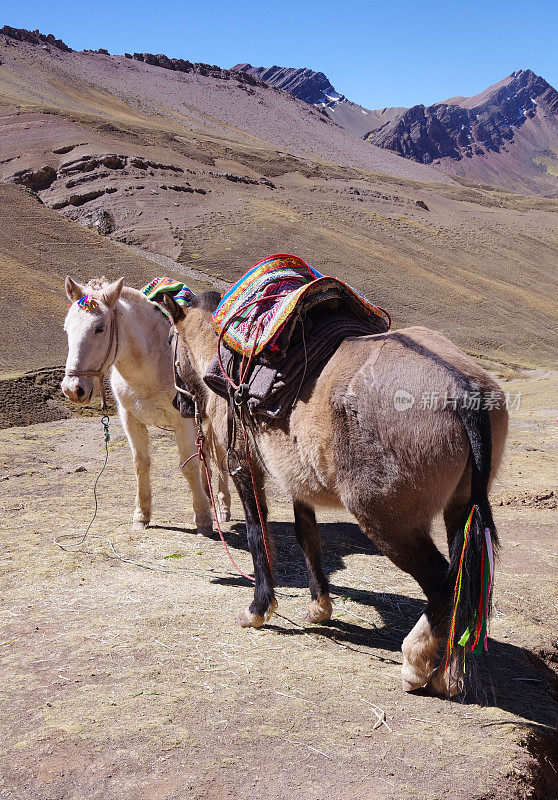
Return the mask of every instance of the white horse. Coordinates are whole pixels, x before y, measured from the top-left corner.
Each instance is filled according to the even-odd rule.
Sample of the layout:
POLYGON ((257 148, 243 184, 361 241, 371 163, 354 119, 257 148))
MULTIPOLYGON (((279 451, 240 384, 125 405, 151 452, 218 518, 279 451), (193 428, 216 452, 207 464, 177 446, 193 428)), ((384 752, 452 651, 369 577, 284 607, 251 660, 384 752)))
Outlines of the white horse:
MULTIPOLYGON (((73 403, 86 404, 94 394, 103 393, 103 379, 109 370, 112 391, 117 401, 120 418, 131 448, 137 481, 137 489, 133 519, 133 530, 142 530, 149 524, 152 510, 148 425, 173 430, 182 464, 196 451, 196 429, 193 419, 184 419, 172 403, 175 393, 171 350, 169 342, 169 323, 161 311, 138 290, 123 286, 124 278, 109 284, 104 278, 94 279, 83 287, 67 275, 65 282, 66 295, 72 303, 63 325, 68 337, 68 353, 62 391, 73 403), (77 304, 85 295, 89 295, 88 301, 77 304)), ((197 459, 192 459, 180 469, 190 485, 193 499, 194 519, 198 534, 209 536, 212 532, 212 516, 207 494, 207 481, 204 474, 202 481, 197 459)), ((217 513, 220 522, 230 520, 230 496, 226 472, 219 467, 217 513)), ((222 454, 216 453, 220 465, 222 454)))

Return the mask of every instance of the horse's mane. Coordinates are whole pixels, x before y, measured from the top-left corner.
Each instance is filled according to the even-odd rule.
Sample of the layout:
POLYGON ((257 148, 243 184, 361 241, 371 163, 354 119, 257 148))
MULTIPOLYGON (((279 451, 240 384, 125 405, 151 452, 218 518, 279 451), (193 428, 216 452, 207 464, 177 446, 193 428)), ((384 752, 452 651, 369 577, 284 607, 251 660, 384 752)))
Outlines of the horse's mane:
POLYGON ((89 280, 85 286, 85 288, 90 290, 91 292, 96 291, 102 290, 105 286, 109 285, 110 281, 105 276, 100 277, 94 277, 89 280))
POLYGON ((190 306, 192 308, 197 308, 214 313, 222 298, 221 294, 218 291, 212 290, 210 291, 202 292, 194 298, 190 306))

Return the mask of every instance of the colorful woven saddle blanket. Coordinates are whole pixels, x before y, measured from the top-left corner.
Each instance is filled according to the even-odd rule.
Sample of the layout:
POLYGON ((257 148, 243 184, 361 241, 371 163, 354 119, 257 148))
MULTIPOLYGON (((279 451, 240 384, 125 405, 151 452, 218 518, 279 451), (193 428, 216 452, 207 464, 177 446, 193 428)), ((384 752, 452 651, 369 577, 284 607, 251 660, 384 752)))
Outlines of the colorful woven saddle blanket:
POLYGON ((150 301, 157 305, 160 311, 170 320, 170 316, 163 304, 163 296, 167 294, 171 295, 177 304, 183 306, 189 306, 196 295, 182 282, 170 278, 166 276, 161 276, 155 278, 140 290, 150 301))
POLYGON ((289 255, 275 255, 256 265, 226 293, 212 318, 216 333, 220 334, 219 354, 210 363, 203 379, 212 391, 226 399, 234 413, 239 413, 239 395, 232 390, 230 380, 237 386, 242 383, 242 400, 251 416, 264 424, 270 424, 279 420, 289 412, 299 395, 303 385, 316 377, 346 338, 386 333, 390 325, 389 315, 341 281, 323 276, 299 258, 289 255))
POLYGON ((300 258, 286 254, 278 254, 270 257, 252 267, 224 296, 213 315, 213 328, 228 348, 245 356, 257 355, 266 349, 267 354, 275 354, 279 359, 285 356, 298 322, 303 322, 311 312, 331 315, 347 313, 366 323, 370 333, 383 333, 389 329, 390 318, 387 312, 372 303, 349 286, 336 278, 324 276, 300 258))

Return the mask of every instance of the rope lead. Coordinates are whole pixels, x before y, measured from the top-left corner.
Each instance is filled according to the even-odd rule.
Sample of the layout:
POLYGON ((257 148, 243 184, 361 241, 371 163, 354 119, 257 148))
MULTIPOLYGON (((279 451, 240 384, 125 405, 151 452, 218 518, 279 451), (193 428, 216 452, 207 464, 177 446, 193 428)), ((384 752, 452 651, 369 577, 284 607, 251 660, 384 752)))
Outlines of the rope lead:
POLYGON ((63 534, 56 537, 53 541, 63 549, 80 546, 85 540, 97 516, 98 508, 97 485, 107 465, 109 453, 108 445, 110 440, 110 431, 109 427, 110 419, 106 412, 101 419, 103 429, 105 453, 104 462, 96 478, 93 486, 94 508, 94 513, 84 533, 82 534, 63 534), (68 543, 64 546, 60 543, 64 541, 68 543))

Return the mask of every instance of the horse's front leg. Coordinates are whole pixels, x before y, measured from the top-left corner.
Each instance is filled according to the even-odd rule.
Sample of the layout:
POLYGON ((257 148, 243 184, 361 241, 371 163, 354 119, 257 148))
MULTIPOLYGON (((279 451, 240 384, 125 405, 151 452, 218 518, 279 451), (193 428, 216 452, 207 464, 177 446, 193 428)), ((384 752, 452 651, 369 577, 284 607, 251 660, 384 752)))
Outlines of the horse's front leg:
POLYGON ((211 537, 213 532, 211 509, 207 495, 203 488, 200 472, 200 465, 198 459, 189 457, 197 453, 196 442, 196 432, 194 421, 190 419, 181 419, 175 430, 175 436, 178 447, 182 472, 189 484, 192 494, 194 513, 194 522, 199 535, 211 537))
POLYGON ((225 452, 215 440, 214 445, 215 455, 217 460, 218 482, 218 501, 217 505, 218 521, 222 523, 230 521, 231 517, 231 497, 229 487, 228 472, 225 466, 226 456, 225 452))
POLYGON ((318 623, 331 619, 332 606, 329 594, 329 586, 328 581, 323 571, 322 562, 321 536, 313 509, 300 501, 294 500, 295 533, 297 541, 304 553, 309 575, 309 583, 311 599, 307 614, 307 621, 314 623, 318 623))
MULTIPOLYGON (((248 544, 253 560, 255 582, 254 597, 252 603, 241 613, 237 619, 238 624, 242 627, 252 627, 259 628, 268 620, 277 607, 273 586, 271 570, 267 553, 251 476, 248 466, 245 464, 233 477, 234 482, 242 503, 245 515, 248 544)), ((262 518, 265 526, 267 520, 267 507, 261 471, 254 468, 255 479, 262 518)))
POLYGON ((131 414, 119 403, 119 412, 122 424, 131 449, 136 476, 136 489, 135 508, 133 516, 133 530, 142 530, 146 528, 151 518, 152 503, 150 479, 150 465, 149 442, 147 427, 131 414))

